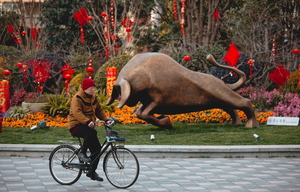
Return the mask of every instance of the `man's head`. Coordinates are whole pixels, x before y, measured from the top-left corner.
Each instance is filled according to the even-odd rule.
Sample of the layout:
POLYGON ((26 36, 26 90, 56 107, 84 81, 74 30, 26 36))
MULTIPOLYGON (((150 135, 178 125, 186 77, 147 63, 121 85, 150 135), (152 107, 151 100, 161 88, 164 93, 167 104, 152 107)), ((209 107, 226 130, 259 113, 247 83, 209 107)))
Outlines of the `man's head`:
POLYGON ((93 95, 96 90, 96 86, 95 82, 91 79, 89 78, 87 78, 83 80, 82 84, 82 88, 87 94, 92 95, 93 95))

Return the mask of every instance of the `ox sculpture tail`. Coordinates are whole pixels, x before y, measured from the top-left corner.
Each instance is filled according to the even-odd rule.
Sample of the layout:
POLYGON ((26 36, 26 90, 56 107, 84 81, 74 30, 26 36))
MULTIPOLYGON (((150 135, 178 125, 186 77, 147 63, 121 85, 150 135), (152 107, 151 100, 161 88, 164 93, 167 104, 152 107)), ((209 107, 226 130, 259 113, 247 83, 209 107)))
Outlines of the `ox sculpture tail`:
POLYGON ((230 67, 231 66, 220 65, 210 53, 206 58, 207 61, 213 65, 217 67, 231 70, 238 74, 240 78, 239 79, 236 83, 232 84, 226 84, 230 89, 235 90, 239 89, 242 85, 243 86, 246 80, 246 76, 245 73, 240 70, 236 68, 230 67))

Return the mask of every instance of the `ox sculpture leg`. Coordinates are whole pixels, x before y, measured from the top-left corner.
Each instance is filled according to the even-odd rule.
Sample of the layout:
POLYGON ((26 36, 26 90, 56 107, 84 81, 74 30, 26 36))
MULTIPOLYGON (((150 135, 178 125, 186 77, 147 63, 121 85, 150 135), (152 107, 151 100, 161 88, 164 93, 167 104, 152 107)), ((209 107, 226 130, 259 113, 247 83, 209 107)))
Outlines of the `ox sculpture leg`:
POLYGON ((164 116, 154 117, 152 112, 151 114, 151 112, 156 106, 157 105, 153 102, 150 103, 150 104, 146 106, 142 105, 139 108, 136 112, 137 118, 142 119, 149 123, 159 127, 161 128, 168 129, 172 129, 172 125, 169 117, 168 116, 164 116))

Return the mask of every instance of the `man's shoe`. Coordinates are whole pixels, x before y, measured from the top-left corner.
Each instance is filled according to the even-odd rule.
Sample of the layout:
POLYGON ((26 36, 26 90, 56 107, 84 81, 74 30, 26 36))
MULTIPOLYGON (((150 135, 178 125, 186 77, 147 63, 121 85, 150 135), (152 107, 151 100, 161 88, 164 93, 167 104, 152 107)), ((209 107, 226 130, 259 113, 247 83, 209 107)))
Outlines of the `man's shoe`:
POLYGON ((90 160, 88 156, 84 153, 79 152, 78 155, 79 159, 85 162, 90 162, 90 160))
POLYGON ((88 171, 86 175, 86 176, 91 178, 91 180, 103 181, 103 178, 99 177, 99 175, 94 171, 88 171))

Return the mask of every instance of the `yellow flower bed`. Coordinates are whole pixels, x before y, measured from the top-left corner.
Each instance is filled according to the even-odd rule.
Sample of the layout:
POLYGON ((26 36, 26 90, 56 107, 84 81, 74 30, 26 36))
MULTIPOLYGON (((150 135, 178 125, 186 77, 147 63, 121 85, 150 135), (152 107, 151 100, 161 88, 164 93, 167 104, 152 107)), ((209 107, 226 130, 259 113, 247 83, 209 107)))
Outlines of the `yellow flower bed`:
MULTIPOLYGON (((178 122, 197 123, 195 122, 216 123, 222 123, 231 121, 230 115, 221 109, 211 109, 207 110, 198 112, 193 112, 184 114, 168 115, 170 118, 172 123, 178 122)), ((42 120, 46 121, 47 126, 54 127, 67 127, 67 118, 63 118, 59 116, 53 117, 48 116, 41 112, 36 113, 31 113, 25 118, 18 120, 5 117, 3 123, 3 127, 30 127, 35 125, 42 120)), ((121 109, 115 108, 114 113, 107 113, 108 116, 112 116, 117 119, 119 123, 123 124, 127 124, 146 123, 145 121, 138 119, 134 113, 138 106, 136 107, 131 107, 125 106, 121 109)), ((257 120, 261 123, 266 123, 269 116, 273 116, 274 112, 261 112, 257 114, 257 120)), ((238 114, 244 123, 247 119, 247 118, 243 111, 238 111, 238 114)))
POLYGON ((31 113, 26 117, 22 119, 16 120, 18 119, 4 117, 3 126, 4 127, 31 127, 38 124, 39 121, 46 121, 47 126, 54 127, 67 127, 67 118, 63 118, 59 116, 51 117, 42 112, 38 112, 36 113, 31 113))

